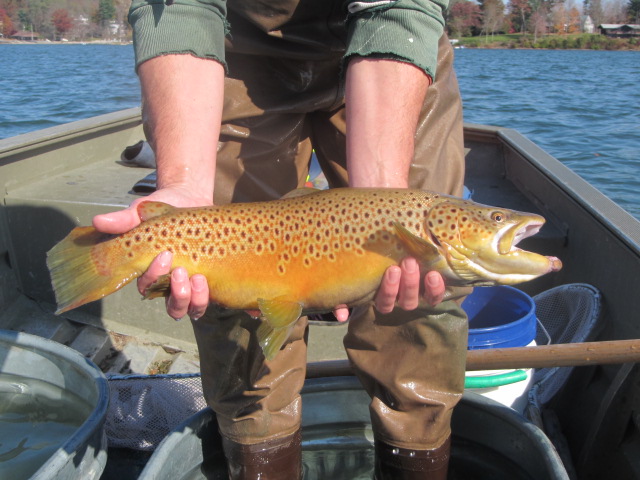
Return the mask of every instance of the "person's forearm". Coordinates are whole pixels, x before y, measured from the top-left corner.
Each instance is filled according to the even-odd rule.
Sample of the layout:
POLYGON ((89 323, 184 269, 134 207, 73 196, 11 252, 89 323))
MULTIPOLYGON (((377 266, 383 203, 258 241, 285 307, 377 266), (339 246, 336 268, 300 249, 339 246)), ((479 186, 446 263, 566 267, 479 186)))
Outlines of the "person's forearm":
POLYGON ((213 200, 213 194, 217 149, 219 137, 223 102, 224 67, 216 61, 197 58, 190 55, 167 55, 154 58, 141 64, 138 71, 142 90, 146 134, 155 152, 158 169, 158 188, 177 187, 188 187, 213 200))
POLYGON ((409 170, 414 154, 414 139, 417 124, 430 78, 424 71, 411 64, 398 61, 361 57, 352 59, 348 62, 346 79, 347 152, 349 179, 350 186, 359 187, 408 187, 409 170))

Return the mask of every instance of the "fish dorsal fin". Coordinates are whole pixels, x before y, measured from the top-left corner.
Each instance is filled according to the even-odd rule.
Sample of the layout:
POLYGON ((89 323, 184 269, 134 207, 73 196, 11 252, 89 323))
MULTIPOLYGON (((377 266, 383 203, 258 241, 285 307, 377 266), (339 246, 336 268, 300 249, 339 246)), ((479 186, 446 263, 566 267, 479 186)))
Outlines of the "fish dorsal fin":
POLYGON ((441 254, 436 246, 423 238, 417 236, 410 232, 398 222, 394 222, 394 226, 396 230, 396 234, 399 239, 408 252, 418 260, 428 264, 435 262, 441 259, 441 254))
POLYGON ((142 221, 146 221, 150 219, 155 217, 173 212, 177 209, 176 208, 168 204, 161 202, 150 201, 146 201, 139 204, 137 208, 138 215, 142 221))
POLYGON ((291 191, 280 198, 284 199, 288 199, 300 197, 320 192, 321 190, 315 188, 307 187, 302 187, 291 191))
POLYGON ((302 304, 284 297, 278 297, 270 300, 258 299, 258 305, 262 315, 263 319, 262 323, 257 331, 258 339, 267 360, 272 360, 280 349, 289 336, 291 332, 302 312, 302 304))

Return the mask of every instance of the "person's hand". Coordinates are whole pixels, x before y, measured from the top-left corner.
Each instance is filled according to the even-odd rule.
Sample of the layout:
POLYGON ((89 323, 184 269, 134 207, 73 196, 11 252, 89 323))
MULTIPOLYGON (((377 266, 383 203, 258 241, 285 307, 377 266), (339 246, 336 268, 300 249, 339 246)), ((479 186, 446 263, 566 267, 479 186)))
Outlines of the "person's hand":
POLYGON ((147 196, 138 198, 132 202, 130 206, 125 209, 105 214, 96 215, 93 219, 93 226, 100 232, 115 234, 119 234, 124 233, 138 226, 141 222, 137 209, 138 205, 143 202, 152 201, 162 202, 177 207, 195 207, 211 205, 211 199, 197 194, 192 190, 186 187, 178 186, 172 186, 157 190, 147 196))
MULTIPOLYGON (((383 277, 381 284, 374 301, 376 309, 383 314, 390 313, 396 305, 405 310, 412 310, 418 307, 420 299, 420 286, 421 281, 418 263, 414 258, 409 257, 402 260, 399 266, 393 266, 388 268, 383 277)), ((430 305, 435 306, 443 300, 445 292, 445 285, 443 277, 438 272, 430 271, 424 276, 424 298, 430 305)), ((346 307, 340 306, 333 311, 338 321, 345 322, 349 316, 349 312, 346 307)))
MULTIPOLYGON (((401 261, 400 266, 393 266, 388 268, 375 299, 375 305, 377 310, 382 313, 390 313, 396 305, 405 310, 413 310, 417 308, 420 300, 421 275, 418 263, 414 258, 408 257, 401 261)), ((424 277, 424 298, 430 305, 435 306, 443 300, 445 292, 445 284, 442 275, 435 271, 429 271, 424 277)))
MULTIPOLYGON (((147 288, 158 280, 160 276, 171 273, 171 292, 166 301, 167 312, 173 319, 179 319, 188 314, 193 319, 200 318, 204 313, 209 303, 209 291, 206 279, 203 275, 197 274, 190 277, 185 269, 180 267, 171 270, 172 256, 171 252, 163 252, 154 259, 145 273, 138 278, 137 285, 139 292, 144 295, 147 288)), ((98 230, 106 233, 119 234, 130 230, 141 223, 137 210, 137 206, 144 201, 160 201, 178 207, 197 207, 211 204, 210 198, 198 196, 191 189, 175 186, 158 190, 146 197, 137 199, 126 209, 106 214, 98 215, 93 218, 93 226, 98 230)))

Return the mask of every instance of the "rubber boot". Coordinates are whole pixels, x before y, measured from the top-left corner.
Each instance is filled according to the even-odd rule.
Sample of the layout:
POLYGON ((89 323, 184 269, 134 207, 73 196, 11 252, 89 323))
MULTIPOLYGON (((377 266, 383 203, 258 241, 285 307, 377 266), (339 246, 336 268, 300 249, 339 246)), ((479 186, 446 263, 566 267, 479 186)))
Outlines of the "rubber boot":
POLYGON ((300 480, 302 476, 302 461, 301 432, 299 431, 294 434, 286 437, 251 445, 239 444, 223 437, 223 446, 228 465, 229 480, 300 480))
POLYGON ((430 450, 415 450, 396 447, 377 440, 375 442, 375 480, 446 480, 451 447, 450 436, 440 447, 430 450))

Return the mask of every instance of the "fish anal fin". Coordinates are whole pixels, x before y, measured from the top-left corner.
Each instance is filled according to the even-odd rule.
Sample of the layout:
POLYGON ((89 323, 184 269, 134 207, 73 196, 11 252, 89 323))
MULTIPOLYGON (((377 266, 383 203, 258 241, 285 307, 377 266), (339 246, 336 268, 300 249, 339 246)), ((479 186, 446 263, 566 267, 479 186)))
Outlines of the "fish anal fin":
POLYGON ((441 254, 436 246, 424 239, 413 234, 398 222, 394 222, 394 227, 398 238, 409 253, 417 259, 425 263, 432 263, 441 259, 441 254))
POLYGON ((262 348, 264 355, 267 360, 273 360, 288 338, 293 328, 282 328, 274 329, 264 320, 258 329, 257 332, 259 343, 262 348))
POLYGON ((272 360, 276 355, 289 336, 301 314, 303 307, 301 303, 282 297, 278 297, 270 300, 258 299, 258 304, 263 318, 262 323, 257 331, 258 339, 267 360, 272 360))
POLYGON ((137 211, 139 216, 142 221, 146 221, 152 218, 156 217, 173 212, 177 209, 176 208, 168 204, 161 202, 149 201, 145 201, 140 203, 137 207, 137 211))

